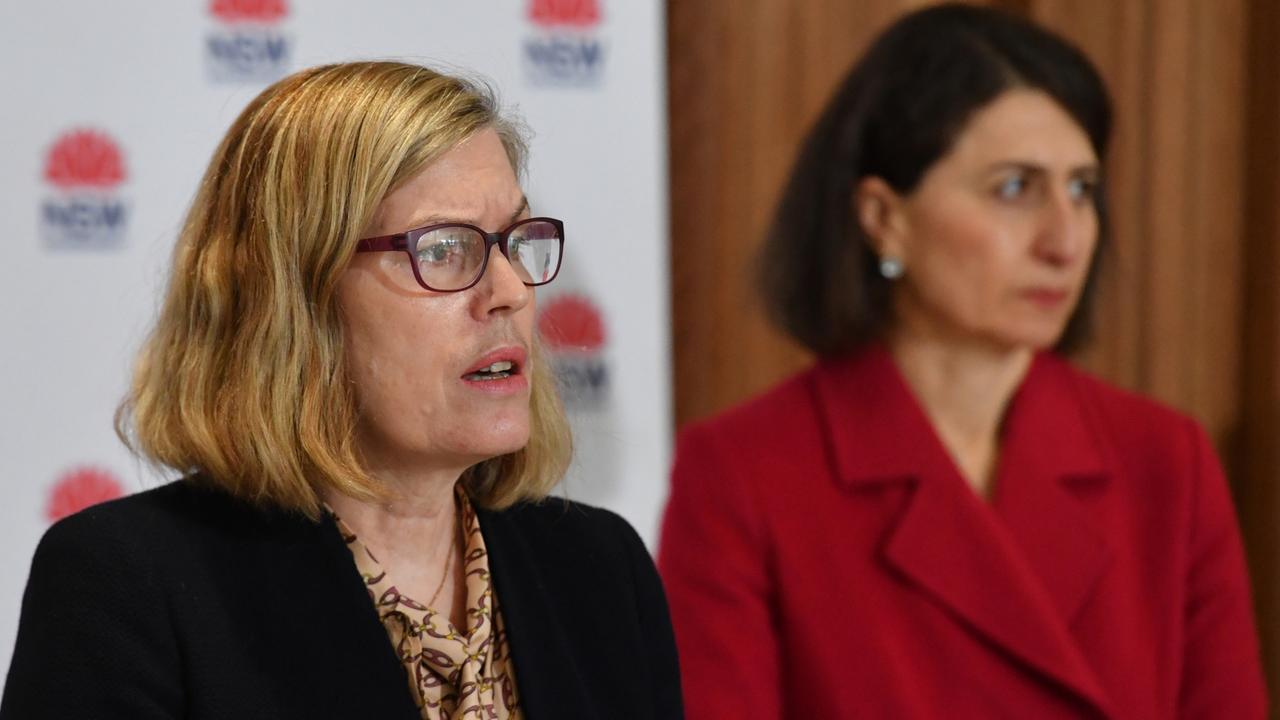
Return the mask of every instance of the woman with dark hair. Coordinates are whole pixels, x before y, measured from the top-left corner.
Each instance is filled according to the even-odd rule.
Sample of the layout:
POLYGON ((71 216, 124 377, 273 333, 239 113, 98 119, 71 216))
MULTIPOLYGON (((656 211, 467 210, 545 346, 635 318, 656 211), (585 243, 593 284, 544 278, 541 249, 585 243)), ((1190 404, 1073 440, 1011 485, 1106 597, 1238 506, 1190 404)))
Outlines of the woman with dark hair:
POLYGON ((761 254, 761 282, 776 322, 819 356, 817 365, 754 400, 681 432, 658 562, 671 603, 690 717, 1082 718, 1264 717, 1266 704, 1241 546, 1226 483, 1207 436, 1193 420, 1074 370, 1062 357, 1086 336, 1093 288, 1106 235, 1102 169, 1110 126, 1109 102, 1099 76, 1084 55, 1061 39, 1011 15, 950 4, 909 14, 881 35, 841 86, 804 146, 761 254))

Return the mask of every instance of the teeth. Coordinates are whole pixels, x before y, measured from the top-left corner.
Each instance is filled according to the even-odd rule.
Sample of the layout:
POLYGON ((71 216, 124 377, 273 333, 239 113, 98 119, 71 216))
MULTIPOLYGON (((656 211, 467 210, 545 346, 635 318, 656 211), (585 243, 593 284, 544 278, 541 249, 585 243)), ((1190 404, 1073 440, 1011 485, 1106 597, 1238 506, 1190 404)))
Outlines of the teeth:
POLYGON ((473 381, 484 381, 504 379, 510 377, 514 374, 514 363, 510 361, 498 361, 487 366, 476 370, 463 377, 473 381))

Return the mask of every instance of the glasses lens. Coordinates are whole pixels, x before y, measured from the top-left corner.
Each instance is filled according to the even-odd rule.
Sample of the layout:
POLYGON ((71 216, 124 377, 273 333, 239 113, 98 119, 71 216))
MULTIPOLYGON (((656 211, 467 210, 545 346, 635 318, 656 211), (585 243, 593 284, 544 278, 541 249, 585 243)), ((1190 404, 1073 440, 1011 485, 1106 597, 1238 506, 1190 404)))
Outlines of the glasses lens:
POLYGON ((420 276, 425 284, 435 290, 446 291, 464 288, 475 280, 483 263, 486 243, 484 237, 473 229, 461 226, 444 226, 432 230, 419 237, 414 254, 420 276))
POLYGON ((508 257, 512 266, 525 284, 533 286, 545 284, 553 280, 558 271, 561 254, 562 233, 557 225, 543 220, 532 220, 519 225, 513 229, 508 238, 508 257))

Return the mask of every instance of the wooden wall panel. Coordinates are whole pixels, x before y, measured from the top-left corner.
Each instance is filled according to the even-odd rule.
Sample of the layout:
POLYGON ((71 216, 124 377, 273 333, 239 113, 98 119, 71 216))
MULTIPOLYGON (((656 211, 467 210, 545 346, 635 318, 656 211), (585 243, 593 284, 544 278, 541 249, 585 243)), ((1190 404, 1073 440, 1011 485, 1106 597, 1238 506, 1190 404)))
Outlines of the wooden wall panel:
POLYGON ((674 0, 668 5, 673 299, 680 305, 672 310, 677 421, 706 415, 764 388, 810 361, 806 353, 786 340, 763 320, 751 276, 752 262, 801 139, 858 52, 874 34, 915 3, 892 0, 863 3, 815 3, 745 0, 741 2, 674 0))
POLYGON ((1117 3, 1107 6, 1063 0, 1038 0, 1030 7, 1030 16, 1076 41, 1098 64, 1116 101, 1116 129, 1109 170, 1113 239, 1099 310, 1099 338, 1082 360, 1086 366, 1120 384, 1154 396, 1198 416, 1222 444, 1234 431, 1239 410, 1239 336, 1235 326, 1240 313, 1243 122, 1245 97, 1244 0, 1232 0, 1211 4, 1180 0, 1117 3))
POLYGON ((1192 163, 1186 149, 1199 143, 1191 135, 1193 118, 1188 112, 1192 57, 1191 0, 1169 0, 1149 15, 1151 37, 1148 47, 1147 79, 1150 95, 1150 113, 1144 127, 1150 139, 1145 160, 1148 164, 1144 198, 1147 230, 1145 259, 1147 282, 1145 296, 1135 299, 1143 308, 1147 329, 1143 347, 1141 388, 1184 408, 1185 375, 1177 358, 1188 345, 1192 331, 1187 305, 1191 276, 1188 230, 1191 226, 1193 205, 1188 202, 1189 171, 1192 163))
POLYGON ((1105 266, 1099 289, 1096 340, 1081 356, 1082 365, 1126 387, 1137 389, 1142 387, 1144 341, 1149 330, 1140 300, 1147 295, 1147 269, 1149 265, 1147 191, 1150 169, 1148 161, 1150 134, 1144 120, 1149 116, 1152 99, 1148 70, 1150 63, 1149 10, 1148 3, 1089 3, 1088 9, 1068 0, 1033 0, 1027 10, 1027 15, 1071 39, 1094 60, 1116 102, 1107 171, 1111 242, 1105 250, 1105 266))
POLYGON ((1280 706, 1280 586, 1280 410, 1280 72, 1276 71, 1280 61, 1280 5, 1259 0, 1250 3, 1247 19, 1248 75, 1248 104, 1244 126, 1249 150, 1246 161, 1244 230, 1245 278, 1244 310, 1239 328, 1243 340, 1242 367, 1242 425, 1238 436, 1237 497, 1250 560, 1273 706, 1280 706))
POLYGON ((1193 299, 1188 312, 1195 333, 1189 343, 1177 347, 1187 359, 1187 383, 1191 390, 1184 398, 1184 406, 1193 411, 1213 432, 1223 450, 1238 431, 1240 420, 1240 368, 1242 341, 1238 329, 1243 306, 1245 161, 1246 69, 1245 17, 1247 8, 1244 0, 1217 0, 1213 3, 1196 2, 1191 20, 1195 28, 1188 114, 1192 117, 1190 153, 1192 157, 1186 197, 1192 209, 1187 241, 1189 291, 1182 294, 1193 299))

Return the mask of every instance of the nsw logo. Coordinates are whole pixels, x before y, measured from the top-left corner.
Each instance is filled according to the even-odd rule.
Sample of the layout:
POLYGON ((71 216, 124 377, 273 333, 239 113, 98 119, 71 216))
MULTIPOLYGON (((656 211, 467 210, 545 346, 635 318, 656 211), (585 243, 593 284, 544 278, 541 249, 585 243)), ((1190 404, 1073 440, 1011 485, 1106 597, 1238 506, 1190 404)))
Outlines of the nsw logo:
POLYGON ((595 410, 604 408, 609 396, 610 374, 604 355, 607 337, 601 313, 595 304, 584 295, 562 294, 546 303, 540 313, 537 322, 539 334, 548 350, 560 381, 565 403, 569 408, 595 410))
POLYGON ((42 175, 50 190, 41 205, 39 222, 41 235, 47 247, 58 249, 111 249, 123 246, 128 216, 128 203, 119 195, 118 187, 128 179, 124 156, 117 143, 104 132, 91 129, 74 129, 62 134, 49 149, 42 175))
POLYGON ((534 30, 524 40, 523 59, 529 82, 536 85, 567 86, 595 86, 601 82, 604 72, 606 49, 598 31, 602 16, 599 0, 529 0, 527 16, 534 30))
POLYGON ((45 512, 46 519, 51 523, 73 514, 93 505, 120 497, 124 494, 121 483, 110 471, 97 467, 86 466, 74 468, 62 474, 51 488, 45 512))
POLYGON ((280 29, 289 12, 286 0, 211 0, 208 10, 215 24, 206 37, 206 64, 210 80, 217 82, 272 82, 284 76, 289 70, 292 40, 280 29))

